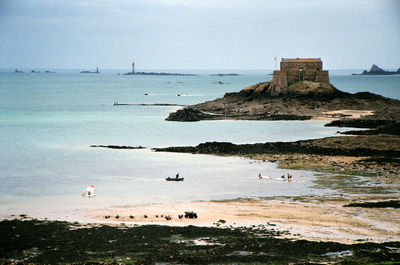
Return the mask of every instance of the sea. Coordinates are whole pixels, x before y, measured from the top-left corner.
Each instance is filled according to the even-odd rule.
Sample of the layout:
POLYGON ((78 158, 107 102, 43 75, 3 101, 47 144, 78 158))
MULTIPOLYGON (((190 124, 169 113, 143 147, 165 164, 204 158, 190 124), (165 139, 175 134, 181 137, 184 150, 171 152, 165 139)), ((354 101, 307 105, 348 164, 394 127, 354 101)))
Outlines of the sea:
MULTIPOLYGON (((151 70, 157 72, 192 73, 196 76, 125 75, 123 70, 104 70, 97 74, 81 74, 78 70, 52 69, 53 73, 32 73, 28 68, 22 73, 15 73, 10 69, 2 69, 0 76, 0 218, 6 218, 14 214, 24 214, 40 217, 68 215, 80 208, 94 208, 167 202, 232 199, 250 197, 294 196, 308 194, 322 194, 331 191, 314 189, 315 172, 278 169, 276 163, 256 161, 239 157, 153 152, 151 148, 158 147, 195 145, 210 141, 230 142, 238 144, 277 141, 293 141, 333 136, 339 131, 349 130, 344 128, 324 127, 325 121, 221 121, 175 122, 164 120, 170 113, 176 111, 181 106, 162 106, 114 105, 114 101, 123 104, 167 104, 190 105, 219 98, 228 92, 234 92, 253 84, 271 80, 272 70, 151 70), (93 145, 109 145, 142 146, 147 149, 129 150, 119 150, 89 147, 93 145), (90 198, 80 196, 90 184, 95 184, 96 197, 90 198), (178 173, 185 179, 181 182, 166 182, 165 177, 173 177, 178 173), (281 175, 289 173, 294 176, 291 182, 280 180, 281 175), (239 73, 231 76, 214 76, 219 73, 239 73), (258 179, 260 173, 271 178, 258 179)), ((400 100, 400 76, 370 76, 350 75, 357 70, 330 70, 331 83, 341 90, 353 93, 367 91, 400 100)))

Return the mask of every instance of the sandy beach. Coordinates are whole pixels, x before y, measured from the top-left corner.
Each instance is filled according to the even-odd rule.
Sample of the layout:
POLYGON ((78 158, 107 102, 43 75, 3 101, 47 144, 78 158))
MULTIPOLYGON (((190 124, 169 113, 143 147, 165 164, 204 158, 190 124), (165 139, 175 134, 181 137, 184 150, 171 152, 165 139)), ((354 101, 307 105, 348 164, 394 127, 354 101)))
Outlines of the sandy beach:
POLYGON ((195 225, 200 226, 216 226, 229 227, 266 225, 279 231, 288 231, 290 237, 315 241, 331 241, 343 243, 354 243, 358 241, 380 242, 400 240, 400 218, 399 209, 388 208, 382 209, 372 208, 342 207, 350 201, 365 200, 380 200, 399 199, 398 194, 386 195, 355 196, 343 198, 339 197, 334 198, 300 197, 272 199, 250 198, 231 201, 208 201, 186 202, 171 204, 154 204, 134 206, 127 205, 114 207, 107 209, 99 209, 84 216, 86 220, 91 220, 95 223, 102 223, 118 225, 133 225, 156 224, 179 226, 195 225), (179 219, 178 215, 184 215, 184 211, 195 211, 198 215, 198 219, 185 218, 179 219), (173 220, 166 220, 165 216, 170 216, 173 220))

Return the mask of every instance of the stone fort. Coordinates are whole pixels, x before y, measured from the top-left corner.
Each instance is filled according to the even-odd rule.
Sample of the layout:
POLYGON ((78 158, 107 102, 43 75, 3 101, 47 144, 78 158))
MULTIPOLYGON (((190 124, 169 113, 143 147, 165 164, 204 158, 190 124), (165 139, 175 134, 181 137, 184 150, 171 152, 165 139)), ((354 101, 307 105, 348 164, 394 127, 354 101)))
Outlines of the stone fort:
POLYGON ((329 83, 329 75, 328 71, 322 69, 322 62, 321 58, 282 58, 280 65, 280 70, 275 70, 273 73, 273 82, 277 88, 285 88, 295 82, 302 81, 309 81, 329 83))

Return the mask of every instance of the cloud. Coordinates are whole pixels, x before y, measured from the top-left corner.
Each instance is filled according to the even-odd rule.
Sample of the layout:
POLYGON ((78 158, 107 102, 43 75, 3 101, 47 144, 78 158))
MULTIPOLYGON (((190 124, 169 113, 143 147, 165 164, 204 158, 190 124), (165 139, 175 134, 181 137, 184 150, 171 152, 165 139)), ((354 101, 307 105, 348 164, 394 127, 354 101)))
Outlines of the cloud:
MULTIPOLYGON (((0 48, 8 52, 0 54, 0 62, 6 65, 17 56, 26 57, 37 54, 35 61, 40 62, 45 54, 48 64, 59 57, 64 56, 66 64, 79 65, 86 63, 92 58, 91 64, 97 64, 97 60, 116 65, 131 56, 148 62, 148 66, 161 67, 168 65, 199 66, 200 62, 208 61, 206 67, 229 67, 233 62, 250 67, 262 66, 267 58, 277 54, 288 56, 330 56, 335 59, 355 57, 354 61, 359 61, 360 54, 371 56, 381 47, 395 55, 399 53, 398 44, 400 40, 400 2, 388 0, 383 2, 372 0, 364 0, 362 6, 359 1, 349 0, 322 1, 312 0, 281 0, 277 1, 259 0, 85 0, 0 0, 0 48)), ((399 57, 382 54, 397 63, 399 57)))

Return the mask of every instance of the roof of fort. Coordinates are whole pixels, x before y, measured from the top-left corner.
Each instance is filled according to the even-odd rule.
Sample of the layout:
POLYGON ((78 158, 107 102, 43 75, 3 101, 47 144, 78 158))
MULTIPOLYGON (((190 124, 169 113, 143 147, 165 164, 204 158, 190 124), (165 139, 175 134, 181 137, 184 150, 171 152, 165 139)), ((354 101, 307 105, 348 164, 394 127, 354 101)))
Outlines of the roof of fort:
POLYGON ((300 63, 311 62, 321 62, 321 58, 282 58, 282 62, 300 63))

